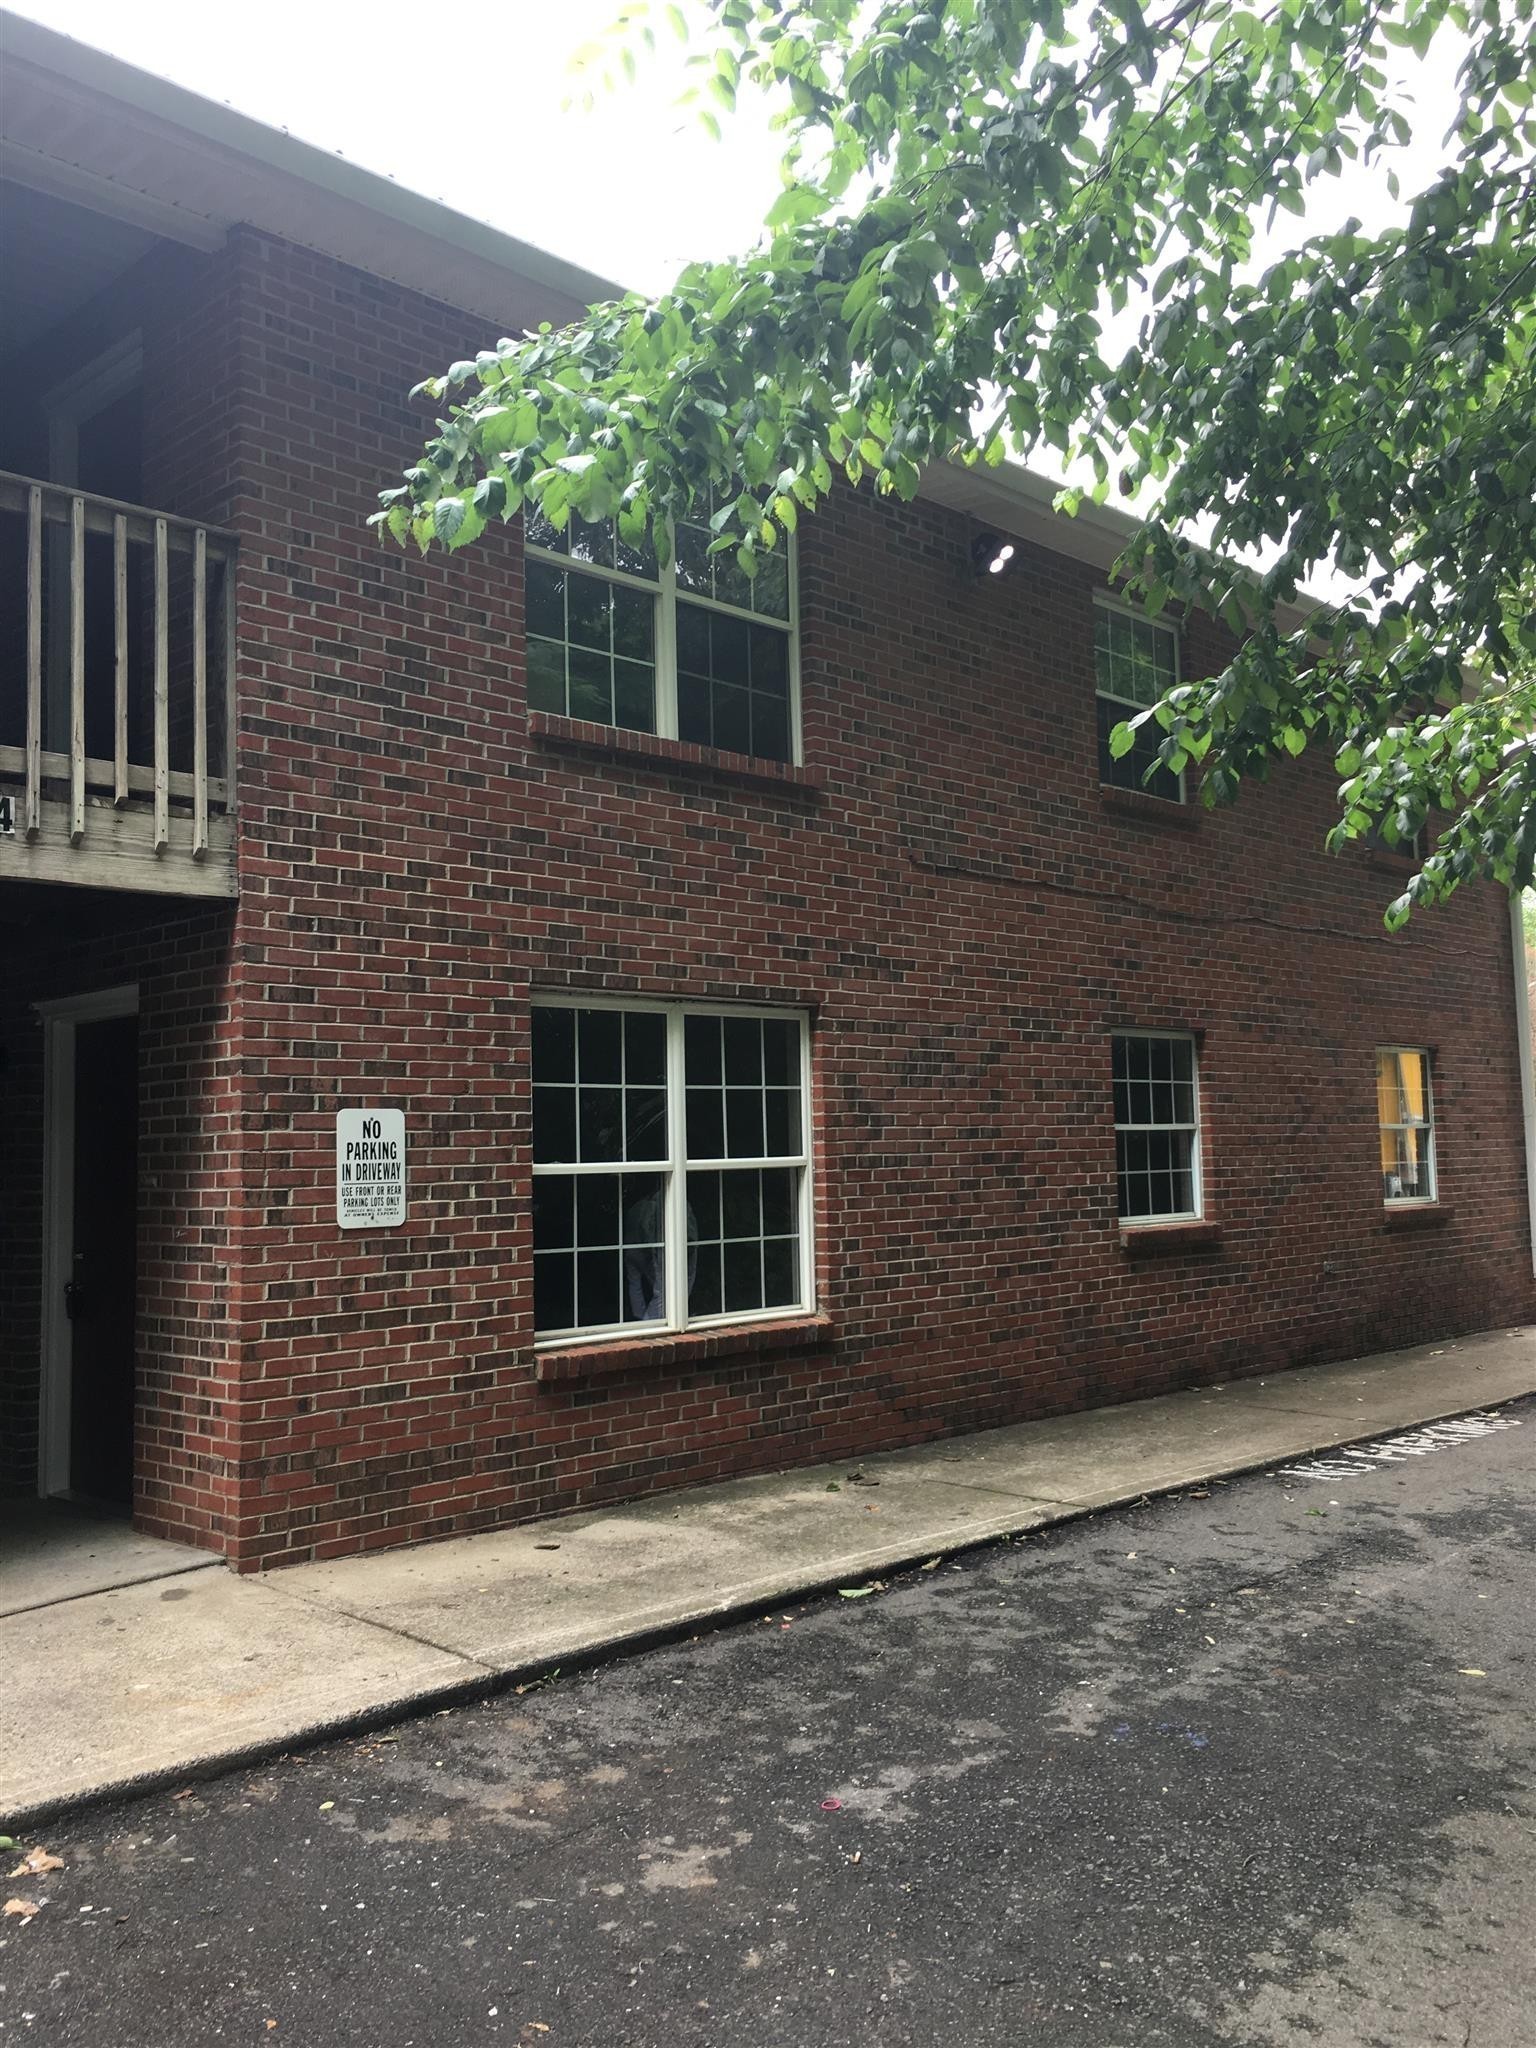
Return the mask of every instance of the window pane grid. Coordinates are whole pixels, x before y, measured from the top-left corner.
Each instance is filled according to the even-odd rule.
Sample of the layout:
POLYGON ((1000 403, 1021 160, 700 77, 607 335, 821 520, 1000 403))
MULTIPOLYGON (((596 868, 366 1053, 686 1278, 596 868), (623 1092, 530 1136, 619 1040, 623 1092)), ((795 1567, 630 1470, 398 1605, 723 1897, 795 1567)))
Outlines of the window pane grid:
POLYGON ((536 1004, 533 1012, 535 1335, 542 1341, 616 1333, 639 1321, 663 1330, 803 1308, 808 1290, 803 1020, 724 1013, 536 1004), (724 1149, 704 1154, 690 1141, 688 1113, 696 1097, 724 1149), (635 1157, 657 1160, 650 1172, 631 1170, 635 1157), (556 1141, 580 1155, 568 1160, 551 1152, 556 1141), (765 1149, 765 1132, 784 1140, 784 1150, 765 1149))
POLYGON ((1095 605, 1096 716, 1100 782, 1113 787, 1136 790, 1173 802, 1183 801, 1182 778, 1156 759, 1163 735, 1158 727, 1140 729, 1130 752, 1116 759, 1110 748, 1110 735, 1129 713, 1155 705, 1178 680, 1178 643, 1175 629, 1104 604, 1095 605))
POLYGON ((1200 1213, 1198 1097, 1194 1043, 1188 1038, 1165 1036, 1115 1036, 1112 1041, 1112 1081, 1116 1134, 1118 1214, 1125 1220, 1192 1218, 1200 1213))
POLYGON ((798 1174, 786 1168, 702 1172, 691 1167, 687 1177, 689 1210, 697 1228, 697 1277, 690 1296, 690 1310, 700 1316, 792 1306, 799 1298, 798 1174))
POLYGON ((1379 1151, 1383 1201, 1387 1203, 1434 1201, 1437 1197, 1433 1101, 1429 1054, 1418 1048, 1380 1048, 1377 1055, 1379 1151))
POLYGON ((709 528, 686 522, 678 527, 675 560, 667 570, 621 541, 612 522, 593 527, 573 520, 562 534, 533 511, 525 516, 528 696, 530 709, 784 762, 796 759, 794 590, 789 550, 767 554, 755 580, 746 578, 730 552, 711 557, 709 528))
POLYGON ((756 576, 750 579, 739 566, 734 547, 711 552, 716 536, 707 522, 718 507, 712 493, 702 519, 678 522, 675 539, 675 571, 679 588, 750 615, 787 621, 790 615, 788 550, 771 549, 762 555, 756 576))
POLYGON ((678 737, 691 742, 769 758, 787 758, 790 728, 790 683, 789 634, 786 628, 751 622, 679 599, 677 610, 677 691, 678 737))
POLYGON ((615 521, 592 524, 572 519, 562 531, 531 507, 524 514, 525 547, 541 554, 587 564, 658 585, 661 575, 653 552, 634 549, 620 538, 615 521))
POLYGON ((533 1153, 535 1164, 599 1166, 666 1159, 665 1020, 655 1013, 626 1013, 604 1009, 566 1011, 538 1008, 536 1013, 533 1094, 533 1153))
POLYGON ((1178 681, 1177 634, 1172 628, 1101 603, 1095 606, 1096 683, 1099 693, 1125 703, 1148 709, 1178 681))
POLYGON ((536 558, 527 563, 527 655, 529 708, 632 730, 656 730, 655 597, 594 575, 568 573, 536 558))

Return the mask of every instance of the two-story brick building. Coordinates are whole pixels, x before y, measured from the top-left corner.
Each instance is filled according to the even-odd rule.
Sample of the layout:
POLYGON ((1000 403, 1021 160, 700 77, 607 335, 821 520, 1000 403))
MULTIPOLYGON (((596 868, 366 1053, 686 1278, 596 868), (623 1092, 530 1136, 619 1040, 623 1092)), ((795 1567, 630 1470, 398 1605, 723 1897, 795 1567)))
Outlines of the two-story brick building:
POLYGON ((668 573, 598 533, 500 532, 463 556, 422 560, 379 544, 366 516, 430 424, 409 386, 498 333, 573 314, 602 282, 281 135, 14 18, 7 22, 0 533, 0 1033, 7 1169, 0 1183, 0 1481, 8 1490, 129 1501, 140 1526, 217 1550, 241 1567, 364 1548, 1532 1316, 1528 1084, 1509 903, 1489 888, 1386 936, 1396 857, 1326 854, 1330 766, 1307 759, 1215 813, 1165 776, 1147 789, 1104 746, 1122 708, 1221 655, 1214 627, 1143 620, 1106 588, 1124 525, 1107 512, 1063 522, 1031 476, 938 472, 911 506, 844 492, 778 572, 739 586, 683 536, 668 573))

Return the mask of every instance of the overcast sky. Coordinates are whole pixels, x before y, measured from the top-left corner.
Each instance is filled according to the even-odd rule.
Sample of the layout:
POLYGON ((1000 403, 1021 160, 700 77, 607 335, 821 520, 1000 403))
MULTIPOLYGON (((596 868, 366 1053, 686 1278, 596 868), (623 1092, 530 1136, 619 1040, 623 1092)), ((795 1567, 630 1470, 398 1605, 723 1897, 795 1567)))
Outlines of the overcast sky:
MULTIPOLYGON (((727 255, 749 247, 778 188, 776 139, 761 103, 748 103, 717 145, 675 101, 686 80, 685 49, 667 36, 634 85, 601 94, 589 113, 570 108, 573 56, 614 20, 619 0, 507 0, 461 11, 393 0, 270 0, 237 7, 197 0, 9 0, 19 12, 276 126, 625 284, 659 290, 688 258, 727 255)), ((1415 143, 1402 167, 1406 181, 1433 168, 1450 111, 1454 53, 1439 49, 1420 73, 1415 143)), ((1356 212, 1372 226, 1389 210, 1380 178, 1355 173, 1319 191, 1305 224, 1281 216, 1286 240, 1356 212)))
POLYGON ((202 0, 9 0, 15 11, 323 147, 600 273, 643 288, 660 289, 690 257, 722 255, 747 247, 778 188, 775 142, 764 107, 748 108, 718 146, 675 101, 686 80, 684 46, 665 36, 634 87, 618 87, 587 113, 562 108, 581 82, 571 72, 571 57, 615 18, 619 0, 509 0, 464 10, 391 0, 266 0, 234 7, 202 0))

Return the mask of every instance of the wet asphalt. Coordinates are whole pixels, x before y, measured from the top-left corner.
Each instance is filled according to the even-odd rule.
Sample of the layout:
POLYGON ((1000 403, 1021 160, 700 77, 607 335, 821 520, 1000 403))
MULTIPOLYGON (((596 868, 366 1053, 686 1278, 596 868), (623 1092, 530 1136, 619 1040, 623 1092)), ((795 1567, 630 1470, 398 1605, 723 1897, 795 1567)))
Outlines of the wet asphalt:
POLYGON ((1520 1426, 1344 1478, 1264 1474, 1075 1523, 903 1576, 854 1600, 831 1597, 524 1691, 38 1830, 64 1868, 4 1884, 39 1910, 0 1921, 0 2040, 138 2048, 265 2042, 281 2048, 1006 2048, 1290 2048, 1532 2048, 1536 2041, 1536 1582, 1536 1402, 1502 1410, 1520 1426))

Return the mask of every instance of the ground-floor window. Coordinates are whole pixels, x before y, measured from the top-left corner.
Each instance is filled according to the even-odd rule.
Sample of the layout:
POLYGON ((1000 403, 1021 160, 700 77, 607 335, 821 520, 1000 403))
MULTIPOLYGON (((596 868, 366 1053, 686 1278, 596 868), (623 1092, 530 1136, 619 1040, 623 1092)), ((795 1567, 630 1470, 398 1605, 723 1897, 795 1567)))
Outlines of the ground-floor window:
POLYGON ((1196 1219, 1201 1215, 1201 1197, 1198 1084, 1195 1041, 1186 1034, 1117 1035, 1111 1040, 1119 1212, 1122 1221, 1166 1221, 1196 1219))
POLYGON ((1436 1200, 1434 1123, 1429 1054, 1421 1049, 1390 1047, 1377 1049, 1377 1073, 1379 1140, 1383 1199, 1387 1204, 1436 1200))
POLYGON ((808 1020, 798 1013, 553 998, 537 1000, 533 1012, 533 1126, 535 1325, 539 1340, 673 1331, 810 1309, 812 1282, 808 1123, 808 1020))

